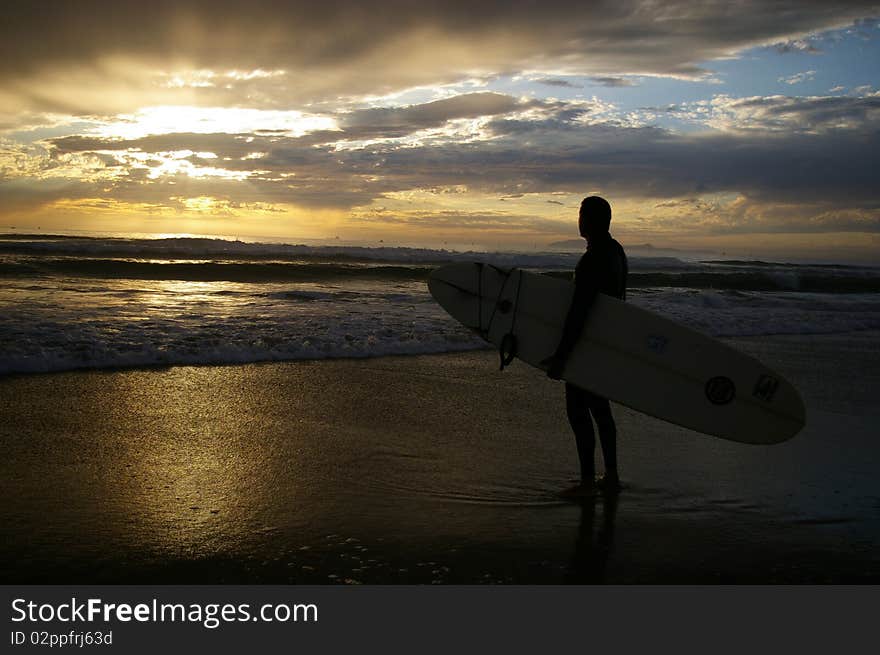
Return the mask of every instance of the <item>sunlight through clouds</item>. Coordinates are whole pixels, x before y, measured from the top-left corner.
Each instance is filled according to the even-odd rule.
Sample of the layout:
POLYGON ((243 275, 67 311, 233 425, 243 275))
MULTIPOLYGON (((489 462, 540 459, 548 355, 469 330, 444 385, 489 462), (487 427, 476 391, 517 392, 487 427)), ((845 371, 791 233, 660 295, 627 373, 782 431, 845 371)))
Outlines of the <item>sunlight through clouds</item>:
POLYGON ((876 8, 860 3, 708 3, 636 1, 609 5, 548 0, 541 4, 484 1, 466 10, 452 3, 423 5, 389 0, 380 12, 353 0, 319 6, 308 3, 189 3, 155 6, 116 0, 113 12, 75 11, 48 14, 26 4, 0 31, 0 218, 11 224, 37 224, 76 207, 82 210, 70 227, 90 228, 84 207, 104 208, 138 225, 161 209, 177 216, 222 217, 228 234, 278 234, 292 224, 329 239, 342 232, 404 241, 417 232, 423 242, 486 229, 508 244, 570 239, 577 198, 592 192, 610 196, 618 230, 675 240, 737 234, 844 232, 867 235, 880 232, 876 167, 880 114, 876 8))
POLYGON ((174 132, 201 134, 221 133, 232 134, 242 134, 265 131, 281 136, 298 137, 316 130, 337 130, 338 126, 335 119, 327 116, 313 115, 294 110, 284 111, 229 107, 162 106, 144 108, 132 114, 122 115, 93 129, 92 134, 108 138, 131 139, 174 132))

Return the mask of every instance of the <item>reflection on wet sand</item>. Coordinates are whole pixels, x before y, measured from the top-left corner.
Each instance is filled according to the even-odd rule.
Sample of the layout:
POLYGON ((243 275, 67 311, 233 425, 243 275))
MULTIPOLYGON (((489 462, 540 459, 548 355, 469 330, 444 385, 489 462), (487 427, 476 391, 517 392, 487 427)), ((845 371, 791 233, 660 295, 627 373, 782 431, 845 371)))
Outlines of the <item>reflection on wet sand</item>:
POLYGON ((616 516, 619 498, 619 494, 603 494, 596 498, 586 498, 580 504, 580 521, 571 562, 565 576, 565 581, 574 584, 601 584, 606 582, 606 568, 614 546, 616 516), (601 519, 597 525, 596 506, 601 504, 601 519))

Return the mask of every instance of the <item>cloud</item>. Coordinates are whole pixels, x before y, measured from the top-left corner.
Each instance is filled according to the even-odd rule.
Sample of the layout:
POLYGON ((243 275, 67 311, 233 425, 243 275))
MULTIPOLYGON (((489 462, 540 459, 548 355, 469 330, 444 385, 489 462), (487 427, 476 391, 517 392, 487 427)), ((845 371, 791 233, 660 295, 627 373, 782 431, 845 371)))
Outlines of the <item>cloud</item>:
POLYGON ((652 108, 652 111, 665 111, 683 120, 693 121, 724 132, 799 133, 825 133, 843 130, 875 134, 880 122, 880 94, 874 93, 863 96, 811 96, 803 97, 778 95, 735 98, 725 95, 716 95, 711 100, 684 103, 663 108, 652 108))
MULTIPOLYGON (((319 131, 298 137, 272 134, 168 134, 125 140, 78 136, 49 139, 49 166, 72 166, 71 157, 99 167, 94 153, 115 159, 127 174, 109 170, 103 184, 72 189, 71 194, 97 194, 126 201, 174 206, 184 187, 191 196, 209 196, 229 202, 289 204, 305 207, 348 209, 363 208, 397 193, 431 189, 462 189, 468 193, 519 201, 525 194, 580 193, 589 188, 619 199, 676 199, 731 194, 745 199, 740 205, 678 213, 682 216, 702 216, 697 224, 711 230, 767 230, 875 229, 877 214, 875 156, 880 144, 880 96, 797 98, 777 96, 736 99, 719 96, 706 106, 705 120, 717 122, 719 130, 709 133, 677 133, 656 127, 635 127, 593 118, 598 106, 580 101, 524 101, 497 94, 467 94, 460 97, 406 107, 351 112, 340 118, 341 131, 319 131), (455 136, 401 146, 393 141, 402 134, 477 115, 488 116, 481 139, 464 143, 455 136), (242 173, 243 181, 190 177, 172 172, 152 178, 150 159, 161 161, 173 150, 187 162, 242 173), (370 134, 376 140, 339 149, 340 142, 370 134), (760 221, 751 219, 762 202, 767 210, 760 221), (217 154, 206 162, 191 154, 201 152, 217 154), (751 214, 733 212, 739 206, 749 206, 751 214)), ((502 218, 482 211, 470 211, 486 225, 502 218)))
POLYGON ((787 76, 777 78, 777 81, 791 85, 798 84, 805 81, 809 81, 813 80, 816 72, 815 70, 811 70, 802 72, 787 76))
POLYGON ((795 200, 770 202, 765 198, 755 198, 737 195, 726 201, 713 202, 697 196, 676 200, 671 212, 665 212, 661 219, 655 216, 647 217, 643 225, 667 232, 693 233, 696 229, 704 234, 717 235, 751 235, 852 233, 880 233, 880 212, 877 207, 836 207, 833 202, 818 204, 814 202, 799 202, 795 200))
MULTIPOLYGON (((363 225, 383 223, 400 228, 557 234, 571 231, 572 221, 558 221, 561 201, 595 192, 609 196, 617 207, 656 207, 656 213, 630 208, 632 226, 691 234, 880 232, 875 158, 880 144, 880 96, 870 87, 855 87, 847 96, 726 96, 627 113, 602 100, 539 100, 479 90, 496 75, 561 89, 634 86, 641 75, 711 81, 711 62, 754 46, 775 47, 778 52, 818 54, 817 32, 852 24, 851 33, 875 39, 877 22, 857 20, 877 9, 860 2, 655 2, 647 0, 510 2, 439 2, 327 0, 321 3, 215 0, 93 1, 55 2, 49 12, 38 3, 8 3, 0 27, 0 127, 9 139, 0 139, 0 213, 73 206, 95 211, 190 212, 196 206, 225 215, 288 211, 291 207, 347 214, 363 225), (660 114, 686 121, 700 131, 676 132, 656 126, 660 114)), ((814 70, 779 79, 790 86, 814 78, 814 70)))
POLYGON ((563 79, 545 78, 541 78, 534 80, 537 82, 544 85, 556 87, 569 88, 583 88, 582 85, 577 85, 563 79))
POLYGON ((776 51, 782 54, 789 53, 798 53, 821 54, 822 50, 814 45, 815 44, 808 39, 797 39, 773 44, 776 51))
MULTIPOLYGON (((783 134, 769 137, 766 133, 688 134, 682 135, 655 128, 626 128, 605 125, 579 126, 548 123, 533 125, 530 134, 521 123, 512 134, 504 135, 505 124, 498 120, 493 145, 471 159, 459 151, 456 165, 473 171, 470 184, 498 185, 497 191, 543 192, 598 188, 627 197, 675 197, 707 193, 734 192, 767 199, 833 201, 843 205, 876 206, 875 177, 872 152, 880 141, 876 130, 869 134, 853 131, 847 134, 783 134), (515 143, 528 139, 531 148, 518 150, 515 143)), ((411 153, 401 152, 396 157, 408 157, 411 153)))
POLYGON ((41 180, 39 184, 34 184, 26 178, 0 178, 0 214, 24 212, 55 202, 72 198, 93 197, 98 191, 96 185, 78 180, 61 178, 41 180))
POLYGON ((592 77, 591 80, 594 84, 607 87, 629 87, 636 86, 635 82, 627 78, 605 76, 607 77, 592 77))
MULTIPOLYGON (((220 158, 240 159, 256 153, 275 152, 286 146, 305 147, 324 144, 340 144, 348 141, 383 140, 398 139, 425 130, 442 127, 456 120, 482 118, 527 111, 551 111, 558 103, 520 99, 500 93, 481 92, 465 94, 426 103, 395 107, 376 107, 316 116, 313 125, 331 122, 339 126, 333 130, 315 129, 300 136, 292 136, 288 130, 272 130, 258 129, 240 133, 216 132, 212 133, 170 132, 129 139, 87 135, 73 135, 51 138, 46 141, 56 154, 90 151, 125 151, 164 152, 188 150, 195 152, 213 152, 220 158)), ((586 111, 594 103, 582 103, 578 111, 586 111)), ((271 162, 271 157, 267 159, 261 157, 259 166, 265 166, 271 162)), ((259 125, 263 120, 258 117, 251 122, 259 125)), ((105 127, 111 133, 114 129, 113 124, 105 127)))
POLYGON ((630 73, 702 79, 708 74, 699 64, 755 45, 792 42, 816 31, 846 25, 870 12, 862 2, 808 3, 790 0, 769 4, 756 0, 734 3, 653 2, 648 0, 589 2, 550 0, 541 3, 473 2, 412 3, 408 0, 297 2, 218 0, 106 0, 54 2, 49 12, 39 3, 17 2, 5 8, 0 28, 0 102, 11 111, 29 110, 103 116, 151 104, 232 105, 263 108, 302 107, 309 103, 369 95, 513 71, 529 71, 553 75, 597 75, 612 78, 630 73))
MULTIPOLYGON (((565 119, 562 109, 559 116, 531 122, 496 119, 491 126, 495 138, 476 151, 451 144, 426 151, 408 149, 386 154, 382 162, 391 170, 406 171, 413 184, 428 176, 434 185, 466 181, 471 189, 501 194, 566 192, 575 193, 584 189, 599 189, 613 197, 631 199, 658 197, 676 198, 730 193, 772 207, 797 205, 800 213, 785 226, 796 231, 799 224, 812 230, 808 219, 818 211, 845 210, 865 213, 869 218, 848 224, 852 229, 877 225, 876 176, 873 162, 880 138, 876 123, 843 132, 801 133, 734 132, 710 134, 677 134, 657 128, 629 128, 605 124, 585 125, 565 119), (431 167, 419 164, 430 156, 431 167)), ((832 223, 821 221, 815 225, 830 227, 832 223)))
POLYGON ((366 138, 403 136, 421 130, 441 126, 451 120, 505 114, 529 105, 507 95, 490 92, 464 94, 423 104, 400 107, 385 107, 357 110, 341 116, 339 120, 340 127, 345 136, 351 138, 366 138))
POLYGON ((152 135, 135 139, 116 139, 105 137, 75 135, 50 139, 48 143, 56 155, 63 155, 68 153, 92 151, 128 151, 137 150, 150 153, 155 153, 188 150, 195 152, 213 152, 222 158, 241 158, 258 151, 273 142, 273 138, 254 134, 234 134, 220 133, 210 134, 188 133, 168 133, 157 135, 152 135))

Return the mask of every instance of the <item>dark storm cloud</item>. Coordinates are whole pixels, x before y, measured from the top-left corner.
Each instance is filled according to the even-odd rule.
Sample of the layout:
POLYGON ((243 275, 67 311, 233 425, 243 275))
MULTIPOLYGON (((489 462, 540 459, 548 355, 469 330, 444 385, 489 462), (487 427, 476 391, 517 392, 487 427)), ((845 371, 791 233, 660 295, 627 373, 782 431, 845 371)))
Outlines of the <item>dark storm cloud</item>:
POLYGON ((5 2, 0 30, 0 78, 21 79, 42 71, 59 71, 92 66, 109 59, 134 60, 160 69, 175 65, 216 69, 286 69, 293 78, 287 92, 301 100, 326 98, 457 78, 475 70, 490 72, 531 69, 564 61, 566 69, 587 74, 640 72, 692 76, 702 74, 697 64, 756 43, 786 42, 796 35, 836 26, 876 13, 876 2, 756 1, 703 3, 630 1, 580 2, 552 0, 541 2, 480 1, 412 2, 408 0, 299 2, 218 0, 182 0, 124 1, 67 0, 48 4, 25 1, 5 2))

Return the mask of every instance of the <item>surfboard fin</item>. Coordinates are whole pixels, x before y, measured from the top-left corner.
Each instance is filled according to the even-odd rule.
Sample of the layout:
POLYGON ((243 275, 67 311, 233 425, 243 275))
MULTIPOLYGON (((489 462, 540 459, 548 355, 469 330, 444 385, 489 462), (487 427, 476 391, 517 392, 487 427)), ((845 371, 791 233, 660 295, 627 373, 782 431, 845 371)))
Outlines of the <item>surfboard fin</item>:
POLYGON ((499 349, 500 365, 499 371, 503 371, 505 367, 509 365, 517 355, 517 338, 511 331, 503 336, 499 349))

